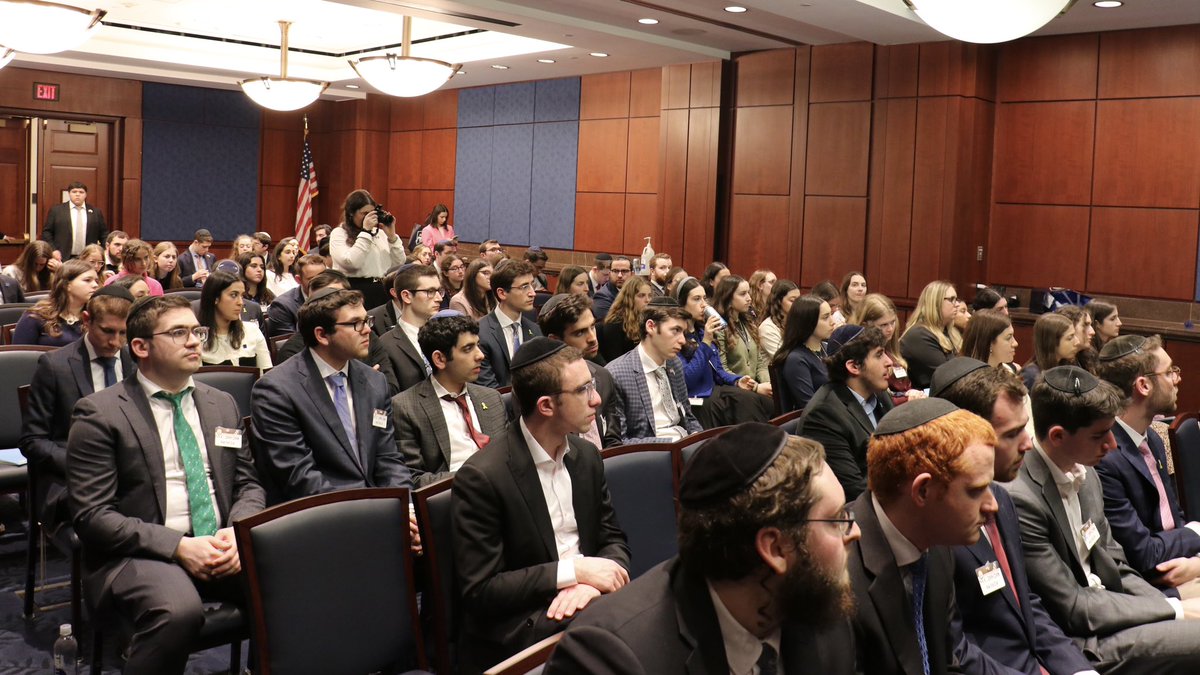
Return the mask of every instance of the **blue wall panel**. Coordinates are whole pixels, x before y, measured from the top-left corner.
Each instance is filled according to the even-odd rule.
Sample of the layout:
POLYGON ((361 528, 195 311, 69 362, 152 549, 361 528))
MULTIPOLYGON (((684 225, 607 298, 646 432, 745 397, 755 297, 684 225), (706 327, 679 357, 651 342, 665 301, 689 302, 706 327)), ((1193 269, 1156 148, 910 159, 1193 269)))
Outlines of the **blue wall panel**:
POLYGON ((534 125, 533 168, 531 195, 530 242, 546 247, 574 249, 574 226, 579 125, 577 121, 539 123, 534 125))
POLYGON ((495 125, 532 123, 534 119, 535 87, 533 82, 504 85, 495 87, 495 99, 493 121, 495 125))
POLYGON ((533 124, 493 126, 495 132, 492 159, 490 238, 497 239, 504 243, 524 246, 529 244, 529 234, 533 137, 533 124))
POLYGON ((208 228, 217 240, 229 240, 238 234, 258 230, 258 196, 260 149, 260 110, 243 93, 146 82, 143 86, 143 120, 141 227, 142 237, 147 240, 190 240, 197 228, 208 228))
POLYGON ((483 87, 479 88, 463 89, 459 90, 458 107, 458 128, 470 127, 489 126, 493 125, 493 115, 495 87, 483 87))
POLYGON ((454 223, 457 234, 465 241, 483 241, 491 237, 489 229, 492 169, 493 126, 473 128, 459 128, 457 135, 454 223))
POLYGON ((579 120, 580 82, 578 77, 552 80, 542 80, 536 82, 536 95, 535 122, 579 120))

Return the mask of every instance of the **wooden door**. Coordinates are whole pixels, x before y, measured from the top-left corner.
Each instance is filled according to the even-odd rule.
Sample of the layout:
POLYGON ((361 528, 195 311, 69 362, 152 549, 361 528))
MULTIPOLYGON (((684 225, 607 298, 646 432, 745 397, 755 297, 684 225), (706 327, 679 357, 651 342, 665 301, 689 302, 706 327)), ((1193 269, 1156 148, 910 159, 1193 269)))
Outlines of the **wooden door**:
POLYGON ((80 181, 88 187, 87 203, 101 210, 111 229, 116 229, 114 209, 115 204, 112 177, 111 153, 113 124, 106 122, 81 122, 43 118, 39 147, 39 194, 37 207, 39 230, 50 208, 66 200, 66 189, 69 182, 80 181))
POLYGON ((29 123, 28 118, 0 117, 0 234, 20 239, 28 231, 29 199, 29 123))

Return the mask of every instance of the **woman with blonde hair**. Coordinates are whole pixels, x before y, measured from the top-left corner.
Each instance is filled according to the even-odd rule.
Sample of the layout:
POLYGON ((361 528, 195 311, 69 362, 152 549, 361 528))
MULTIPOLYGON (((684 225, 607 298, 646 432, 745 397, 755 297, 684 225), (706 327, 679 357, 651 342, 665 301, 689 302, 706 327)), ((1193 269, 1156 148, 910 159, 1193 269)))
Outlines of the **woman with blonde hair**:
POLYGON ((760 324, 767 318, 769 297, 772 289, 777 280, 777 276, 771 270, 756 270, 749 279, 749 284, 751 296, 751 315, 756 325, 760 324))
POLYGON ((1015 374, 1019 374, 1020 370, 1014 363, 1016 349, 1018 345, 1010 317, 999 310, 983 309, 974 313, 963 335, 962 355, 985 362, 994 367, 1003 367, 1015 374))
POLYGON ((651 287, 645 276, 633 276, 624 283, 603 323, 597 326, 597 335, 601 355, 608 363, 636 347, 641 342, 641 319, 643 310, 647 307, 652 296, 651 287))
POLYGON ((873 293, 865 296, 855 315, 850 319, 850 323, 867 328, 879 328, 887 341, 884 347, 885 352, 892 362, 887 376, 889 392, 895 405, 899 405, 913 399, 925 397, 924 391, 913 388, 907 369, 908 363, 900 353, 899 343, 898 316, 893 302, 885 295, 873 293))
POLYGON ((914 388, 925 390, 929 387, 933 372, 939 366, 952 358, 961 348, 961 335, 953 323, 958 311, 960 300, 953 285, 948 281, 938 280, 929 283, 922 291, 900 341, 901 356, 908 362, 908 373, 914 388))
POLYGON ((1040 316, 1034 323, 1033 340, 1034 352, 1033 356, 1020 373, 1027 389, 1031 390, 1039 374, 1044 371, 1057 366, 1073 364, 1079 350, 1079 346, 1074 326, 1068 317, 1057 313, 1048 313, 1040 316))
POLYGON ((183 288, 177 263, 178 253, 176 246, 171 241, 164 241, 157 244, 153 249, 150 276, 159 282, 164 290, 183 288))

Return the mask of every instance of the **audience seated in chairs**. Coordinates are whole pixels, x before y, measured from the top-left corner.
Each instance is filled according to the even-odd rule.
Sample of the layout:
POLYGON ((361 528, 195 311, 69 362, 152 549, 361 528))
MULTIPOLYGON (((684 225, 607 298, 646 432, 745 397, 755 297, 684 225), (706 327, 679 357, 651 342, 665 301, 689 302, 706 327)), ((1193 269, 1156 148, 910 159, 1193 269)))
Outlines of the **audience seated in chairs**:
POLYGON ((591 300, 584 296, 559 294, 553 297, 542 306, 539 315, 539 326, 545 336, 562 341, 581 352, 595 381, 597 392, 601 399, 601 407, 593 422, 593 429, 583 436, 599 447, 611 447, 621 443, 621 439, 608 422, 617 403, 613 376, 601 365, 591 300))
POLYGON ((629 550, 615 517, 605 485, 601 458, 595 446, 575 434, 585 433, 600 404, 591 375, 579 351, 560 342, 540 337, 525 342, 512 361, 513 389, 523 415, 483 451, 472 455, 454 476, 452 508, 456 571, 463 598, 464 625, 459 643, 460 672, 474 674, 561 629, 600 594, 615 592, 628 582, 629 550))
MULTIPOLYGON (((509 422, 501 396, 495 390, 474 384, 484 356, 479 348, 478 326, 475 320, 448 309, 444 314, 433 317, 420 329, 419 342, 424 358, 432 365, 432 375, 392 398, 392 414, 397 447, 412 475, 414 484, 420 487, 444 478, 459 469, 466 460, 505 432, 509 422)), ((433 276, 420 277, 422 283, 427 283, 433 276)))
POLYGON ((908 373, 913 386, 918 389, 927 389, 934 370, 961 351, 962 335, 953 323, 961 302, 954 287, 947 281, 933 281, 926 285, 919 296, 916 306, 900 339, 900 351, 908 365, 908 373))
POLYGON ((900 355, 898 317, 895 306, 889 298, 881 294, 873 293, 866 296, 855 319, 855 323, 865 328, 878 328, 883 334, 886 341, 884 351, 893 364, 888 373, 888 389, 894 405, 899 405, 908 401, 926 396, 925 390, 913 388, 907 369, 907 361, 900 355))
POLYGON ((122 617, 134 627, 124 672, 130 674, 183 673, 189 646, 204 624, 202 598, 238 599, 240 562, 230 523, 263 508, 265 499, 241 433, 242 421, 232 396, 198 383, 193 388, 191 375, 200 367, 199 352, 206 330, 199 325, 185 297, 170 296, 145 299, 132 308, 128 323, 130 350, 138 362, 138 374, 78 402, 67 448, 67 478, 75 528, 85 551, 84 591, 90 606, 122 617))
POLYGON ((510 261, 508 265, 493 273, 491 280, 491 294, 496 304, 494 311, 480 319, 480 346, 486 356, 477 382, 483 386, 498 388, 510 385, 510 363, 516 350, 525 342, 542 334, 535 322, 523 314, 532 309, 536 293, 532 284, 534 269, 532 265, 523 261, 510 261))
POLYGON ((245 321, 241 319, 246 300, 243 295, 245 284, 238 276, 216 269, 207 279, 203 286, 198 315, 199 322, 210 331, 202 347, 201 356, 206 365, 228 365, 254 367, 264 370, 272 367, 268 344, 257 323, 245 321))
POLYGON ((828 303, 813 295, 797 298, 792 304, 786 322, 784 336, 772 364, 779 379, 772 385, 780 394, 782 413, 805 408, 816 392, 829 381, 828 369, 824 361, 826 340, 832 335, 834 328, 832 313, 828 303))
POLYGON ((618 256, 612 259, 609 271, 608 279, 597 288, 593 296, 594 304, 593 312, 599 325, 603 325, 606 321, 606 317, 625 282, 633 277, 632 270, 632 264, 628 257, 618 256))
POLYGON ((81 314, 85 305, 99 286, 96 273, 90 262, 74 259, 63 264, 55 276, 51 294, 30 307, 18 320, 12 336, 12 344, 20 344, 60 347, 78 341, 82 336, 81 314))
MULTIPOLYGON (((393 328, 377 338, 388 359, 380 367, 397 386, 397 393, 402 392, 426 380, 432 372, 418 342, 419 331, 439 309, 441 294, 441 287, 435 270, 427 265, 406 264, 394 275, 392 296, 396 299, 386 304, 393 307, 399 319, 393 328)), ((377 324, 380 317, 376 315, 377 324)))
POLYGON ((270 320, 271 337, 282 334, 296 332, 298 310, 309 292, 309 286, 315 277, 327 269, 324 259, 318 255, 309 254, 302 257, 296 262, 300 285, 275 298, 268 309, 267 313, 270 320))
POLYGON ((151 296, 159 296, 163 295, 164 290, 161 284, 149 275, 151 268, 153 256, 153 248, 146 242, 139 239, 129 239, 123 246, 121 255, 122 262, 120 272, 104 281, 105 286, 127 276, 139 276, 145 280, 151 296))
POLYGON ((182 283, 185 288, 193 288, 202 286, 205 278, 215 267, 216 262, 215 255, 209 252, 213 239, 212 234, 206 229, 198 229, 194 234, 193 241, 183 253, 178 256, 177 263, 182 283))
POLYGON ((762 313, 763 318, 759 325, 759 343, 763 356, 767 361, 771 362, 781 343, 788 313, 794 301, 802 295, 796 284, 789 280, 777 280, 770 288, 770 292, 764 298, 765 302, 762 313))

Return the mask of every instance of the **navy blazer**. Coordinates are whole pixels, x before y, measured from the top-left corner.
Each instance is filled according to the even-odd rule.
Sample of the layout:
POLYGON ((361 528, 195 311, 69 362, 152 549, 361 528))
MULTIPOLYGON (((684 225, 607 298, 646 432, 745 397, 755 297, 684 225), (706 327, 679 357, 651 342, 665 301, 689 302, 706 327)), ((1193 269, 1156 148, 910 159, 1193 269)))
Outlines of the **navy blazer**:
POLYGON ((298 331, 298 311, 304 301, 304 297, 301 287, 295 287, 275 298, 268 308, 267 315, 270 320, 270 334, 266 337, 273 337, 298 331))
MULTIPOLYGON (((196 285, 192 278, 196 271, 195 262, 189 247, 184 248, 178 255, 178 264, 180 276, 182 283, 185 288, 194 288, 196 285)), ((211 271, 215 269, 216 261, 215 255, 211 253, 207 253, 202 256, 206 261, 207 265, 207 269, 211 271)))
POLYGON ((1165 449, 1161 440, 1152 430, 1148 430, 1147 441, 1154 456, 1175 520, 1174 529, 1164 532, 1160 514, 1158 493, 1141 453, 1121 424, 1114 424, 1112 431, 1117 442, 1117 450, 1111 452, 1095 467, 1103 488, 1105 516, 1109 522, 1113 537, 1124 549, 1130 565, 1150 581, 1161 576, 1154 567, 1167 560, 1200 554, 1200 535, 1184 526, 1185 522, 1172 481, 1165 468, 1165 449))
MULTIPOLYGON (((476 384, 496 389, 510 385, 510 359, 506 332, 500 325, 494 310, 479 321, 479 345, 485 356, 476 384)), ((543 335, 536 323, 524 315, 519 318, 522 331, 522 344, 528 340, 543 335)))
POLYGON ((306 350, 269 371, 255 383, 252 394, 253 437, 258 448, 256 462, 265 475, 272 500, 288 500, 342 489, 368 487, 411 487, 410 473, 395 444, 391 419, 391 399, 385 377, 359 360, 350 360, 348 383, 351 393, 356 425, 357 447, 352 447, 310 350, 306 350), (382 425, 375 425, 376 411, 382 412, 382 425))
MULTIPOLYGON (((615 385, 615 401, 609 411, 608 427, 626 444, 662 442, 671 442, 670 439, 657 437, 653 409, 645 373, 637 347, 611 362, 604 368, 611 374, 615 385)), ((702 431, 702 427, 693 414, 689 403, 682 362, 677 356, 665 361, 673 399, 681 415, 680 425, 688 435, 702 431)))
POLYGON ((986 655, 980 659, 987 666, 978 670, 1039 675, 1041 664, 1051 673, 1075 673, 1093 669, 1089 661, 1046 612, 1039 597, 1031 590, 1026 572, 1018 517, 1012 499, 1003 487, 993 483, 991 488, 999 506, 996 521, 1012 575, 1011 585, 988 595, 983 595, 975 572, 980 566, 997 560, 993 545, 982 535, 974 545, 953 547, 956 600, 960 611, 962 630, 970 643, 986 655))

